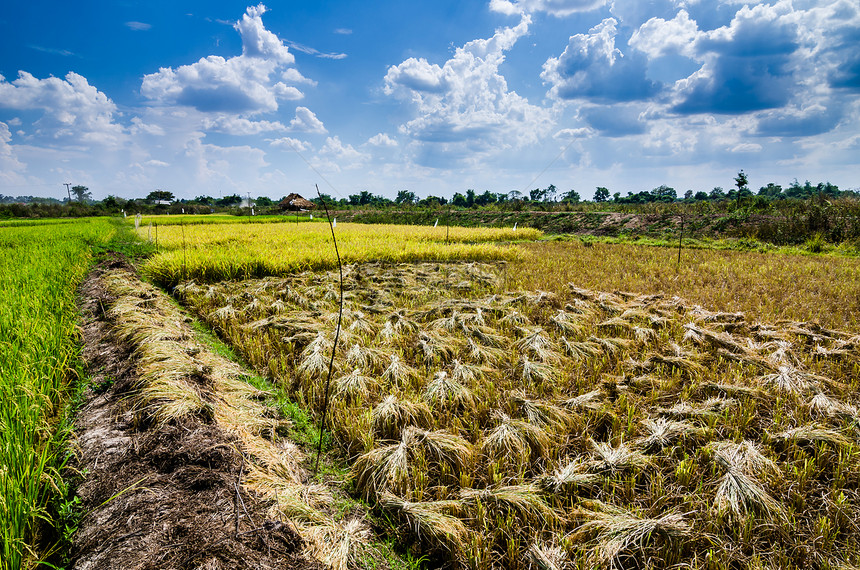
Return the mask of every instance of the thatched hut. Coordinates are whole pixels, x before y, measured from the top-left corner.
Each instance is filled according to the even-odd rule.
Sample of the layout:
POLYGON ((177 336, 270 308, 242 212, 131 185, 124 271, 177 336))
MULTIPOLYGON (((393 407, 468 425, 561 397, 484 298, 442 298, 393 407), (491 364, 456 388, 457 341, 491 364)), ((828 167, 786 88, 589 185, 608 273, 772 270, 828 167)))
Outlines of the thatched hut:
POLYGON ((278 206, 283 211, 289 210, 290 211, 304 211, 311 210, 316 208, 316 204, 295 193, 291 193, 279 202, 278 206))

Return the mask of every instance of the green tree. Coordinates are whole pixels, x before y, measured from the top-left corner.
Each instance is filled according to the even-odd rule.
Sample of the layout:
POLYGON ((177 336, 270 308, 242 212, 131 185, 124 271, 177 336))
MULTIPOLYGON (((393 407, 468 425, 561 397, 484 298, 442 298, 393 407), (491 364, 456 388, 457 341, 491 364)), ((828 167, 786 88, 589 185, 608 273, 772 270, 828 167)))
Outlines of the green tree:
POLYGON ((581 202, 581 196, 576 190, 572 189, 563 195, 562 200, 563 203, 575 204, 581 202))
POLYGON ((608 189, 604 187, 597 187, 593 197, 594 202, 605 202, 609 199, 610 194, 608 189))
POLYGON ((82 202, 86 200, 91 199, 91 193, 88 188, 88 187, 80 185, 76 185, 71 187, 71 192, 74 196, 77 201, 82 202))
POLYGON ((175 200, 175 198, 172 192, 171 192, 158 189, 151 192, 147 195, 146 200, 147 202, 154 203, 160 201, 169 201, 171 202, 175 200))
POLYGON ((404 204, 409 205, 413 204, 417 201, 417 197, 415 193, 407 190, 399 190, 395 199, 395 203, 400 204, 404 204))
POLYGON ((489 191, 485 191, 485 192, 475 197, 475 203, 479 206, 485 206, 496 202, 497 198, 495 194, 489 191))

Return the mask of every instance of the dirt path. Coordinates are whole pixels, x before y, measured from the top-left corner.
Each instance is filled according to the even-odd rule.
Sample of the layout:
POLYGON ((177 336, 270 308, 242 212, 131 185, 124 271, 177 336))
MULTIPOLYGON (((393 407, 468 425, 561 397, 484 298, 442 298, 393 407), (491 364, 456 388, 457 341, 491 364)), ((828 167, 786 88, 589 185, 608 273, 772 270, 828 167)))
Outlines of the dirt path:
POLYGON ((303 540, 292 526, 266 518, 270 504, 240 485, 244 463, 236 437, 223 430, 208 414, 194 413, 162 424, 132 411, 132 396, 139 386, 131 347, 117 341, 107 310, 113 300, 101 279, 105 272, 116 269, 132 270, 123 260, 116 259, 100 264, 88 277, 80 289, 85 358, 94 381, 77 419, 78 468, 86 474, 77 491, 86 513, 75 537, 72 567, 80 570, 113 568, 134 569, 319 568, 318 562, 309 562, 302 554, 303 540))

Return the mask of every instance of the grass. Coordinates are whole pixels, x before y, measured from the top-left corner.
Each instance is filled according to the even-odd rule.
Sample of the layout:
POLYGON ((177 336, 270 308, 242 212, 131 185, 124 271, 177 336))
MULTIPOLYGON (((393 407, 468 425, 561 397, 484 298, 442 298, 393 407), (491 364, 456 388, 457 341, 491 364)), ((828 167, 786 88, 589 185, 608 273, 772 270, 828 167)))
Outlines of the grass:
POLYGON ((65 410, 75 385, 84 375, 79 353, 75 289, 92 263, 92 246, 107 243, 115 234, 115 227, 102 218, 68 223, 49 223, 4 224, 0 229, 0 383, 0 546, 0 567, 4 570, 26 567, 48 556, 65 530, 53 528, 55 522, 62 526, 74 519, 61 474, 66 458, 65 442, 70 428, 64 421, 65 410))

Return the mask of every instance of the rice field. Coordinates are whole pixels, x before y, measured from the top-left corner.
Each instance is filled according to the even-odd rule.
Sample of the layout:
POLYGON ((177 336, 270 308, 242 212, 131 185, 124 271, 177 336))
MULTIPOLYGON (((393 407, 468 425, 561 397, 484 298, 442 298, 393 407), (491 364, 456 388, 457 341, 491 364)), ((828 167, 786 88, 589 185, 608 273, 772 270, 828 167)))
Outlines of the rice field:
POLYGON ((66 459, 65 441, 68 434, 61 424, 69 393, 82 370, 79 355, 75 288, 89 268, 92 245, 106 243, 116 229, 105 220, 93 219, 68 223, 0 225, 0 388, 0 569, 19 569, 42 557, 58 539, 51 526, 55 519, 50 503, 65 499, 65 486, 60 471, 66 459))
POLYGON ((752 320, 740 312, 712 310, 673 295, 601 291, 570 284, 553 290, 505 288, 505 279, 523 279, 502 265, 482 263, 354 263, 344 268, 344 318, 338 331, 338 273, 309 271, 289 276, 219 283, 184 282, 174 293, 253 365, 309 410, 320 413, 326 396, 328 362, 337 335, 328 426, 351 471, 345 485, 377 511, 402 524, 403 540, 428 556, 429 567, 500 568, 688 567, 695 568, 831 568, 857 565, 858 467, 860 342, 857 331, 832 329, 813 322, 752 320))
MULTIPOLYGON (((183 281, 194 279, 206 282, 241 279, 287 274, 299 271, 325 269, 336 266, 337 261, 328 224, 312 224, 296 225, 286 222, 277 224, 230 224, 174 225, 158 228, 157 236, 152 235, 149 226, 139 226, 138 235, 143 239, 156 241, 160 252, 145 264, 144 273, 160 286, 171 287, 183 281)), ((338 248, 344 262, 352 263, 370 260, 393 262, 430 260, 437 261, 515 259, 520 252, 516 247, 496 243, 511 240, 531 240, 542 236, 541 232, 531 229, 459 228, 346 224, 339 224, 337 228, 338 248)))
MULTIPOLYGON (((421 559, 412 568, 860 568, 860 464, 857 452, 860 433, 860 263, 844 258, 684 249, 680 266, 674 250, 629 245, 539 241, 540 231, 338 224, 335 230, 344 267, 342 283, 328 224, 173 216, 141 223, 136 235, 157 249, 138 269, 155 287, 124 271, 107 271, 101 281, 113 300, 101 309, 113 324, 112 336, 128 347, 141 382, 124 402, 140 425, 167 426, 191 416, 231 434, 245 462, 236 481, 270 504, 266 516, 301 535, 303 555, 329 568, 396 567, 377 546, 390 541, 421 559), (317 423, 328 400, 326 427, 329 473, 312 476, 314 445, 301 449, 284 436, 294 429, 267 404, 275 393, 195 340, 186 316, 166 297, 165 289, 272 384, 275 392, 317 423)), ((78 356, 74 289, 92 263, 92 246, 107 243, 117 228, 103 219, 72 224, 0 226, 0 309, 0 466, 1 569, 33 566, 56 537, 43 535, 54 521, 50 501, 69 496, 60 472, 65 457, 62 421, 70 383, 82 372, 78 356)))

